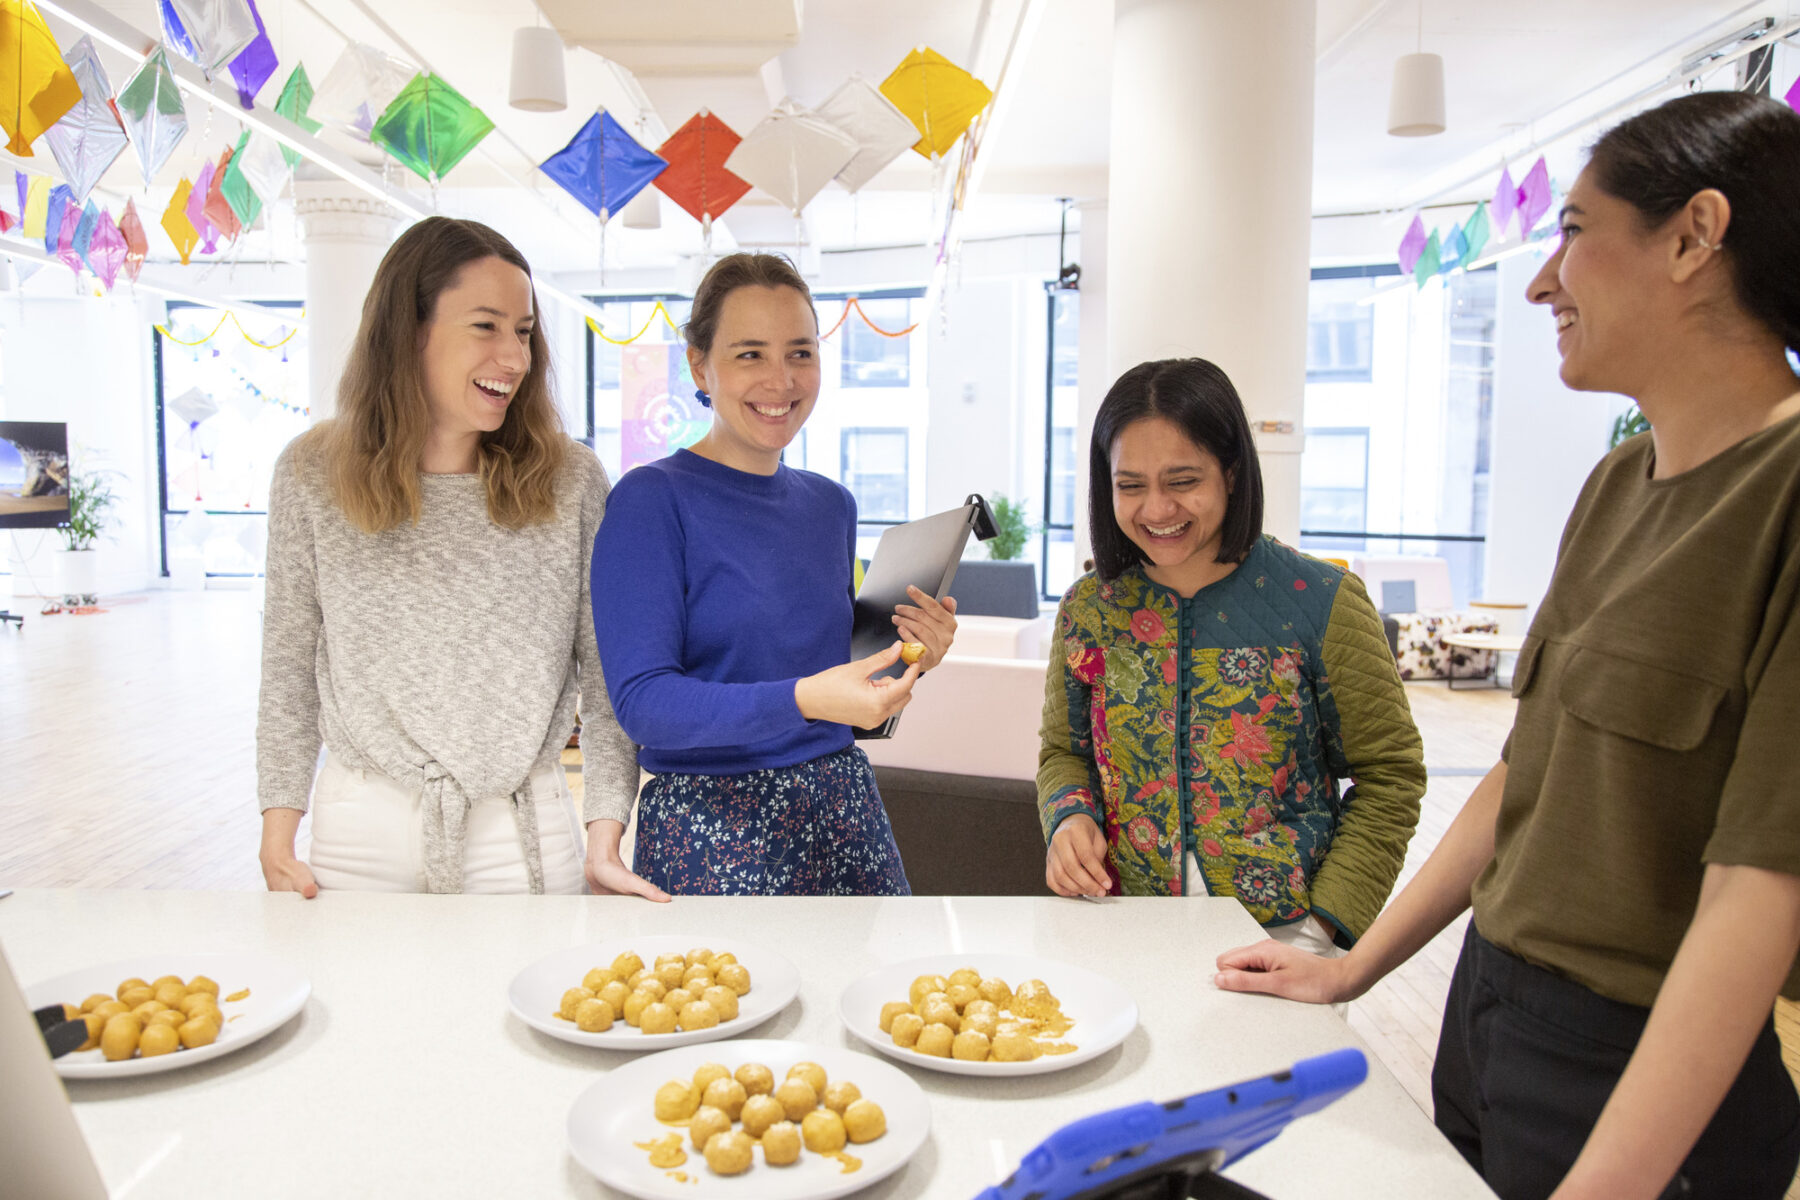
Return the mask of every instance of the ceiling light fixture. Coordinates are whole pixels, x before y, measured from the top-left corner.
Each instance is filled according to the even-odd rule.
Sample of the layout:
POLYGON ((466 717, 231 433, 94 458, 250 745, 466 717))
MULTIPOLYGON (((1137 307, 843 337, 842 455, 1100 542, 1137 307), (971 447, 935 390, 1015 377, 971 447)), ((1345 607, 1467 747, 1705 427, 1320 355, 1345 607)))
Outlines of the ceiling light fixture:
POLYGON ((509 99, 512 107, 531 112, 554 112, 567 108, 563 42, 556 29, 534 26, 516 29, 513 36, 509 99))
POLYGON ((1419 0, 1416 53, 1403 55, 1396 60, 1391 86, 1388 128, 1389 135, 1404 137, 1431 136, 1445 132, 1445 91, 1443 61, 1440 55, 1422 52, 1423 0, 1419 0))

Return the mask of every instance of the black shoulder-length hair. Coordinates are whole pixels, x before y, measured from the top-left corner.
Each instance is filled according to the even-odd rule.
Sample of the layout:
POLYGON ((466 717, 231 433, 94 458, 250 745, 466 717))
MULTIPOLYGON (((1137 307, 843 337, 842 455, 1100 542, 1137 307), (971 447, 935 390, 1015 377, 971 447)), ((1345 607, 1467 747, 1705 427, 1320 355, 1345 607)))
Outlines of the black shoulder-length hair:
POLYGON ((1242 562, 1262 535, 1264 496, 1258 456, 1242 401, 1227 375, 1212 362, 1197 358, 1150 361, 1129 369, 1111 387, 1098 410, 1090 443, 1089 506, 1090 535, 1096 571, 1102 579, 1113 580, 1133 564, 1146 562, 1144 554, 1117 523, 1112 498, 1111 447, 1126 427, 1145 418, 1163 417, 1182 430, 1190 441, 1214 455, 1227 475, 1228 498, 1217 562, 1242 562))

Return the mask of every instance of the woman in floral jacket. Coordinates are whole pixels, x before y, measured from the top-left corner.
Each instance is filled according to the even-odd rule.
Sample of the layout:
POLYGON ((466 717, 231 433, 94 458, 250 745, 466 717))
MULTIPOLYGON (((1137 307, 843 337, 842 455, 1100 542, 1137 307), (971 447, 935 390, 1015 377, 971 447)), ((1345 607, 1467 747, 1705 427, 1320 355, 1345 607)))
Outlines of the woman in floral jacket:
POLYGON ((1243 407, 1228 377, 1209 361, 1189 359, 1143 363, 1117 380, 1098 412, 1090 449, 1090 521, 1096 570, 1075 582, 1062 601, 1047 683, 1037 781, 1050 887, 1062 894, 1234 895, 1273 936, 1312 948, 1348 947, 1372 923, 1392 889, 1417 819, 1425 781, 1421 743, 1378 616, 1358 578, 1261 534, 1263 499, 1259 464, 1243 407))

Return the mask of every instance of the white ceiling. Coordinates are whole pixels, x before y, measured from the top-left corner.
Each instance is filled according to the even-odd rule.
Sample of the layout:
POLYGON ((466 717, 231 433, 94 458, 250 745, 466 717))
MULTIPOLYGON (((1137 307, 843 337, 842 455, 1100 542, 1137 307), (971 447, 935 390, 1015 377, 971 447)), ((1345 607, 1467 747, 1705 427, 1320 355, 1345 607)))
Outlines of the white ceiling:
MULTIPOLYGON (((632 125, 641 99, 649 101, 652 145, 703 105, 744 133, 783 95, 816 104, 854 72, 878 83, 914 45, 929 45, 996 86, 1017 30, 1021 35, 983 151, 986 174, 967 218, 972 233, 1054 231, 1061 197, 1104 196, 1108 154, 1112 5, 1105 0, 911 0, 903 5, 862 0, 543 0, 544 16, 592 44, 608 27, 627 32, 612 51, 639 66, 636 75, 579 46, 566 55, 570 109, 549 115, 518 111, 507 104, 511 30, 542 19, 533 0, 267 0, 259 6, 283 64, 261 98, 270 105, 292 62, 303 61, 316 85, 351 38, 435 69, 495 121, 499 129, 455 170, 437 198, 440 211, 491 221, 513 237, 542 270, 591 270, 600 260, 594 220, 533 168, 565 143, 598 105, 632 125), (759 69, 749 64, 786 44, 759 69)), ((1388 75, 1394 58, 1418 43, 1419 0, 1318 0, 1314 209, 1321 214, 1393 209, 1486 194, 1501 160, 1666 76, 1686 52, 1761 15, 1789 19, 1800 0, 1507 0, 1423 0, 1423 47, 1446 58, 1449 133, 1429 139, 1397 139, 1385 134, 1388 75)), ((931 236, 933 167, 910 151, 855 198, 831 187, 809 209, 804 237, 825 249, 922 243, 931 236)), ((190 100, 190 133, 155 186, 145 188, 130 150, 108 172, 101 200, 117 209, 133 195, 151 228, 152 258, 172 256, 155 222, 175 182, 237 139, 228 82, 212 115, 190 100)), ((609 231, 608 265, 653 266, 699 250, 698 225, 665 200, 660 232, 609 231)), ((715 239, 789 240, 794 225, 754 191, 715 239)), ((298 258, 298 229, 289 204, 234 252, 248 260, 298 258)), ((142 31, 156 30, 155 0, 96 0, 142 31)), ((122 56, 105 51, 115 90, 130 72, 122 56)), ((425 195, 424 185, 394 166, 389 177, 425 195)), ((43 143, 28 168, 55 173, 43 143)), ((51 25, 66 48, 77 34, 52 16, 51 25)), ((1275 47, 1245 46, 1250 59, 1275 47)))

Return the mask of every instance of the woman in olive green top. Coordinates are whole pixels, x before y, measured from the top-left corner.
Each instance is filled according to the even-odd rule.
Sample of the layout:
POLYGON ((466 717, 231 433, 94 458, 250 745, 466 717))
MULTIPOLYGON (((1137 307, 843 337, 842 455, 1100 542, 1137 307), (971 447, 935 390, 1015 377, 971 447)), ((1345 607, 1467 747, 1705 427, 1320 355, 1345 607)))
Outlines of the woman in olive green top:
POLYGON ((1092 438, 1090 522, 1096 566, 1063 597, 1047 676, 1038 786, 1050 887, 1062 894, 1235 896, 1274 937, 1316 951, 1349 946, 1367 929, 1389 896, 1417 821, 1425 780, 1421 744, 1377 613, 1356 576, 1263 536, 1261 468, 1241 401, 1224 371, 1202 359, 1141 363, 1118 378, 1097 412, 1092 438))
POLYGON ((1618 447, 1590 476, 1563 535, 1555 577, 1531 628, 1513 684, 1519 711, 1505 751, 1424 868, 1346 959, 1325 961, 1267 942, 1221 955, 1218 986, 1322 1002, 1355 998, 1472 904, 1474 916, 1448 1001, 1433 1079, 1437 1123, 1505 1200, 1684 1196, 1760 1200, 1783 1196, 1800 1160, 1800 1107, 1770 1022, 1773 999, 1800 991, 1800 393, 1786 353, 1800 347, 1800 115, 1764 97, 1702 92, 1636 116, 1605 135, 1566 199, 1562 245, 1531 284, 1530 299, 1551 309, 1568 386, 1633 396, 1653 430, 1618 447))

